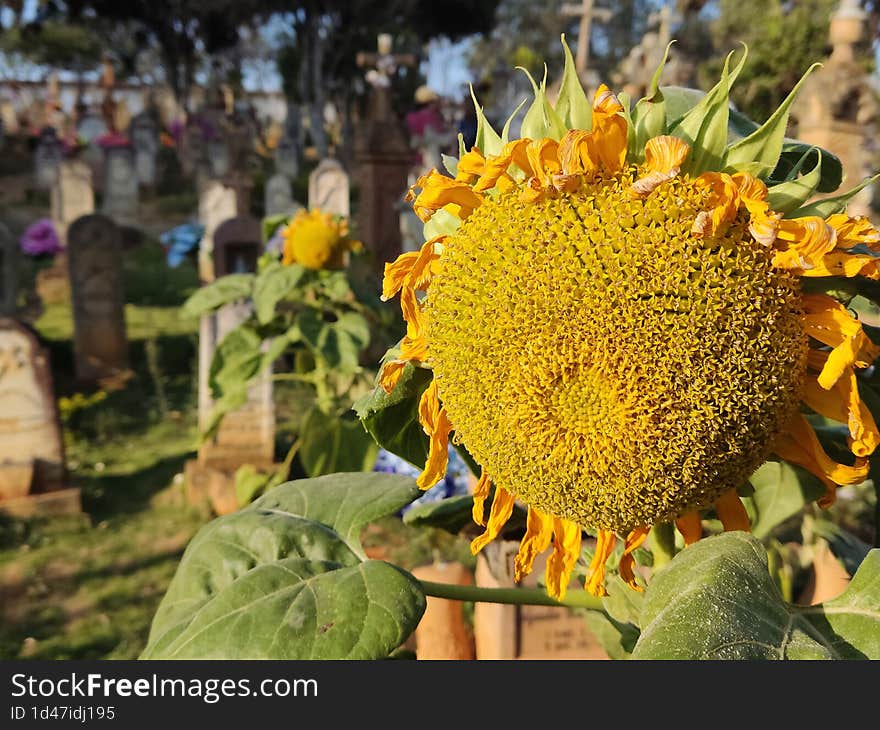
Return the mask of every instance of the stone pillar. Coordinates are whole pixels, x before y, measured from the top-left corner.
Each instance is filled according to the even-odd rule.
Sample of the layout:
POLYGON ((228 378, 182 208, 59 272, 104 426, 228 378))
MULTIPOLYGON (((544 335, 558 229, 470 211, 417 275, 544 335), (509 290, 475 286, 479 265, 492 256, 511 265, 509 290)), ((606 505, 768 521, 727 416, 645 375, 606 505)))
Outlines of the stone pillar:
MULTIPOLYGON (((417 658, 421 660, 467 660, 474 659, 474 645, 472 637, 464 622, 462 610, 463 602, 433 597, 428 597, 426 610, 415 632, 417 658)), ((458 585, 473 585, 473 577, 470 571, 458 563, 436 563, 429 566, 422 566, 413 570, 412 575, 421 580, 458 585)))

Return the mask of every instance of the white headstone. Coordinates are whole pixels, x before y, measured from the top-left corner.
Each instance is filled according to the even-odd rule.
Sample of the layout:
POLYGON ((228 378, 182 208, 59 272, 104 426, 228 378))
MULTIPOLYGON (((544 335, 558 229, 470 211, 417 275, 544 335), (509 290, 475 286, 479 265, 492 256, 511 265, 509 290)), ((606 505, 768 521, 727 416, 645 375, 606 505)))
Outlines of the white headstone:
POLYGON ((206 283, 214 280, 213 254, 214 242, 214 233, 219 225, 228 219, 234 218, 238 212, 238 202, 235 188, 225 185, 220 180, 207 180, 201 185, 199 199, 199 221, 206 228, 200 243, 199 256, 199 267, 201 280, 206 283))
POLYGON ((92 184, 92 171, 90 166, 81 159, 71 159, 61 163, 59 167, 59 173, 51 192, 51 204, 52 218, 61 243, 66 246, 67 229, 76 219, 94 212, 94 196, 92 184))
POLYGON ((340 163, 336 160, 327 158, 322 160, 309 177, 309 194, 308 205, 310 209, 319 208, 323 211, 349 218, 350 208, 349 177, 340 163))

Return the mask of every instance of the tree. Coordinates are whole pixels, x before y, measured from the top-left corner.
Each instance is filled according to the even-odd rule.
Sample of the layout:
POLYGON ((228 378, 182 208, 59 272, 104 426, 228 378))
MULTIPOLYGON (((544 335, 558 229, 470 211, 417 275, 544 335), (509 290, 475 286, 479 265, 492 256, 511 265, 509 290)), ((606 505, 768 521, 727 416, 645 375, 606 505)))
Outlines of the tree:
MULTIPOLYGON (((827 56, 829 20, 830 14, 838 6, 838 0, 801 0, 797 2, 782 0, 717 0, 718 17, 710 28, 718 51, 731 51, 742 41, 748 46, 749 58, 732 91, 732 99, 743 112, 753 119, 765 120, 788 94, 809 66, 827 56)), ((717 51, 713 60, 703 63, 700 68, 700 84, 706 89, 718 77, 721 66, 717 51)))

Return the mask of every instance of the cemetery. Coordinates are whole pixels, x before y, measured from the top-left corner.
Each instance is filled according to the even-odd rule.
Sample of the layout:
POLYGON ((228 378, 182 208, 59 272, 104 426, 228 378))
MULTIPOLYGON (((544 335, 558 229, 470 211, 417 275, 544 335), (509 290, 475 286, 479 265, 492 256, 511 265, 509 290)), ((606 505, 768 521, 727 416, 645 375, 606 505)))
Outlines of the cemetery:
POLYGON ((454 20, 415 0, 387 12, 366 3, 223 3, 222 21, 199 3, 173 3, 178 22, 99 1, 0 4, 0 46, 7 68, 0 89, 0 659, 408 659, 413 660, 880 659, 880 292, 879 5, 857 0, 806 0, 802 3, 555 0, 539 23, 535 4, 516 0, 456 0, 454 20), (759 8, 769 19, 758 29, 748 20, 759 8))

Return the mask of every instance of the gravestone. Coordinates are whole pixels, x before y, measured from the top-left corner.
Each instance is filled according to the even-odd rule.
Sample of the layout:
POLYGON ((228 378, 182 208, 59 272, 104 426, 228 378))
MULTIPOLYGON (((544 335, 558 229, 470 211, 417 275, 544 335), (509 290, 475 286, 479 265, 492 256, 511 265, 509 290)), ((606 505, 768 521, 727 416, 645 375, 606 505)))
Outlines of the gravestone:
POLYGON ((350 212, 350 190, 349 177, 340 163, 336 159, 327 158, 322 160, 309 176, 309 187, 308 208, 313 209, 318 208, 325 212, 349 218, 350 212))
POLYGON ((80 217, 94 213, 94 195, 92 185, 92 170, 86 162, 80 159, 70 159, 62 162, 59 167, 59 172, 51 192, 51 217, 62 245, 66 245, 67 230, 71 223, 80 217))
POLYGON ((214 233, 219 225, 225 221, 233 218, 246 211, 240 193, 235 187, 227 185, 220 180, 208 179, 201 183, 199 197, 199 222, 206 228, 200 243, 199 254, 199 272, 202 283, 210 283, 215 279, 213 249, 214 251, 214 233))
POLYGON ((20 254, 19 244, 11 234, 6 226, 0 223, 0 317, 14 315, 17 309, 17 301, 19 282, 19 274, 18 269, 20 254))
POLYGON ((275 166, 279 173, 290 179, 295 179, 299 172, 299 149, 295 140, 285 135, 281 140, 275 151, 275 166))
POLYGON ((105 152, 105 180, 102 213, 120 224, 133 224, 137 215, 139 186, 134 164, 134 158, 132 147, 110 147, 105 152))
POLYGON ((226 139, 214 140, 207 143, 207 152, 211 167, 210 168, 212 177, 217 178, 222 178, 229 174, 230 170, 230 152, 226 139))
POLYGON ((268 179, 265 186, 265 216, 293 214, 302 207, 293 199, 292 188, 289 178, 285 175, 279 172, 268 179))
POLYGON ((88 113, 78 122, 76 134, 86 142, 87 146, 79 154, 80 159, 88 164, 92 172, 92 181, 95 189, 103 191, 104 179, 104 151, 96 141, 108 132, 105 121, 100 115, 88 113))
POLYGON ((32 332, 14 320, 0 318, 0 510, 23 517, 39 514, 80 512, 79 489, 66 489, 66 473, 62 439, 48 356, 32 332))
POLYGON ((62 146, 54 129, 46 128, 41 132, 35 153, 35 187, 42 190, 50 190, 58 175, 58 169, 63 156, 62 146))
POLYGON ((139 184, 146 187, 151 188, 156 185, 156 159, 158 151, 158 133, 156 124, 152 116, 145 111, 133 117, 130 134, 134 155, 134 164, 139 184))
MULTIPOLYGON (((480 602, 475 604, 474 623, 476 659, 607 659, 607 654, 589 630, 584 619, 565 607, 496 604, 480 602)), ((496 541, 485 548, 478 557, 475 577, 477 586, 510 588, 515 586, 513 564, 520 543, 512 541, 496 541)), ((544 573, 548 552, 536 558, 532 572, 522 582, 523 587, 535 587, 544 573)), ((583 586, 573 581, 569 591, 583 590, 583 586)))
POLYGON ((119 227, 110 219, 102 215, 90 215, 78 219, 70 227, 68 233, 68 251, 74 326, 75 371, 78 380, 89 383, 110 382, 125 377, 128 371, 128 346, 125 327, 122 270, 121 236, 119 227))
MULTIPOLYGON (((259 469, 272 467, 274 458, 275 419, 270 373, 265 373, 250 389, 247 402, 243 407, 226 415, 220 425, 215 436, 199 448, 198 463, 205 468, 230 473, 244 464, 250 464, 259 469)), ((227 274, 256 272, 258 258, 262 252, 260 222, 251 217, 236 217, 222 223, 214 233, 214 268, 218 278, 227 274)), ((244 301, 223 306, 215 313, 203 316, 200 323, 199 364, 199 425, 203 431, 208 425, 213 407, 209 382, 210 368, 216 348, 226 334, 248 318, 252 310, 251 302, 244 301)))

